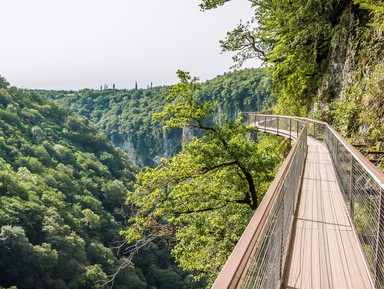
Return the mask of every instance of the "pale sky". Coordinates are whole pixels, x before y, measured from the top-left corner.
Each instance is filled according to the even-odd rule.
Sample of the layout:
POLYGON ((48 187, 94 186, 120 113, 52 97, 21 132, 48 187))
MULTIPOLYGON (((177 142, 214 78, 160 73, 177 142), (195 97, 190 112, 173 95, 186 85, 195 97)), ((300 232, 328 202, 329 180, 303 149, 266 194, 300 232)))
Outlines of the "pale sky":
MULTIPOLYGON (((202 12, 198 6, 201 0, 1 0, 1 8, 0 27, 2 27, 0 47, 0 75, 4 76, 12 85, 25 88, 66 89, 98 88, 106 83, 110 88, 114 82, 117 88, 133 88, 136 80, 139 87, 146 87, 152 82, 154 86, 177 84, 176 70, 181 69, 187 71, 205 81, 225 72, 233 64, 230 53, 220 54, 219 40, 224 39, 227 31, 232 30, 241 20, 248 21, 253 13, 249 0, 233 0, 224 6, 214 10, 202 12)), ((247 66, 256 66, 258 62, 248 61, 247 66)))

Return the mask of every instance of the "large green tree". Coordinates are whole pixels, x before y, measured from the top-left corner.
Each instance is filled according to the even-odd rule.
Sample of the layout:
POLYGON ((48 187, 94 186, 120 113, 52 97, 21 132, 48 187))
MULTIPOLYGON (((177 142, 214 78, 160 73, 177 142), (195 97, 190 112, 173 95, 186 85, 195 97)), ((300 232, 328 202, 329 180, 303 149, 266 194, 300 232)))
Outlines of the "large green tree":
MULTIPOLYGON (((241 23, 232 31, 228 33, 226 39, 221 41, 222 51, 236 51, 235 59, 237 65, 241 65, 248 59, 257 57, 268 63, 272 72, 274 83, 274 91, 279 99, 277 108, 278 112, 301 115, 306 114, 311 108, 319 81, 328 61, 333 29, 339 22, 344 9, 352 1, 326 0, 311 1, 305 0, 292 1, 288 0, 253 0, 252 3, 255 13, 252 19, 245 24, 241 23)), ((215 8, 229 1, 217 0, 203 0, 201 6, 204 10, 215 8)))
POLYGON ((149 168, 138 175, 134 192, 129 195, 128 202, 136 208, 136 214, 131 220, 131 225, 124 234, 130 243, 138 239, 140 245, 157 237, 166 237, 173 242, 172 253, 182 268, 196 272, 198 276, 207 276, 212 280, 220 270, 255 210, 274 175, 275 169, 282 159, 282 153, 277 147, 275 138, 261 144, 251 139, 254 130, 242 124, 241 118, 235 121, 225 121, 218 125, 214 123, 209 125, 206 121, 213 112, 214 102, 198 102, 197 93, 201 86, 197 79, 182 71, 177 71, 181 82, 172 88, 167 100, 171 102, 162 113, 158 113, 156 117, 165 121, 165 128, 177 127, 192 130, 194 136, 185 141, 180 153, 169 159, 163 158, 157 168, 149 168))
MULTIPOLYGON (((257 48, 265 48, 261 55, 268 64, 272 74, 274 94, 278 97, 277 113, 304 115, 308 114, 320 119, 324 119, 336 126, 345 136, 353 138, 355 143, 367 144, 366 150, 383 150, 384 144, 383 100, 382 77, 383 73, 384 29, 384 4, 382 0, 252 0, 254 11, 253 18, 245 25, 241 24, 230 33, 222 43, 223 51, 229 50, 237 52, 235 59, 239 65, 248 58, 261 56, 257 52, 257 48)), ((213 9, 230 0, 202 0, 202 9, 213 9)))

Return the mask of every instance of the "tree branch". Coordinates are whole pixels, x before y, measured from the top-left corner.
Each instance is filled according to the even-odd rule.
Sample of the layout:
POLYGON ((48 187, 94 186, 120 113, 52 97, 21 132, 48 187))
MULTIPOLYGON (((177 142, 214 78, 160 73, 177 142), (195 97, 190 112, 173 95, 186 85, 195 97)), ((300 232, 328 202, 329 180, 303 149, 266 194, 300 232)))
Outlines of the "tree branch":
POLYGON ((265 57, 265 52, 260 49, 256 46, 256 38, 248 31, 245 35, 245 39, 248 41, 252 48, 255 52, 261 54, 264 59, 265 57))
POLYGON ((203 125, 201 121, 199 119, 195 119, 197 125, 190 125, 193 127, 198 128, 203 130, 212 131, 217 137, 221 142, 226 150, 229 147, 227 141, 218 133, 217 129, 211 127, 207 127, 203 125))
POLYGON ((173 214, 178 215, 188 214, 195 213, 205 212, 210 211, 214 211, 222 208, 227 206, 228 204, 233 203, 245 204, 250 205, 250 200, 248 196, 248 194, 244 199, 236 200, 227 200, 225 204, 221 206, 215 207, 211 207, 200 209, 183 211, 181 212, 173 212, 173 214))
POLYGON ((211 167, 207 167, 203 168, 203 169, 202 173, 204 174, 210 171, 220 168, 228 166, 235 165, 237 164, 237 161, 230 161, 232 162, 222 163, 211 167))
POLYGON ((116 266, 112 269, 112 274, 107 276, 107 280, 98 282, 104 287, 107 286, 111 289, 113 288, 116 277, 119 273, 132 263, 133 257, 144 247, 152 243, 155 239, 163 237, 172 236, 174 233, 172 226, 168 224, 161 225, 157 221, 153 221, 153 224, 149 230, 147 235, 133 243, 127 246, 127 241, 125 240, 118 245, 115 249, 117 249, 120 255, 120 251, 124 250, 124 256, 121 260, 121 263, 116 266))
MULTIPOLYGON (((234 162, 240 169, 244 175, 248 185, 249 192, 250 202, 248 203, 253 210, 254 210, 258 207, 257 192, 254 183, 253 178, 250 172, 242 166, 238 159, 232 155, 232 156, 235 160, 234 162)), ((217 130, 211 127, 207 127, 203 125, 201 121, 199 119, 195 119, 197 125, 192 125, 192 127, 198 128, 204 130, 212 131, 218 138, 221 142, 226 150, 229 152, 229 146, 226 140, 221 136, 217 130)))

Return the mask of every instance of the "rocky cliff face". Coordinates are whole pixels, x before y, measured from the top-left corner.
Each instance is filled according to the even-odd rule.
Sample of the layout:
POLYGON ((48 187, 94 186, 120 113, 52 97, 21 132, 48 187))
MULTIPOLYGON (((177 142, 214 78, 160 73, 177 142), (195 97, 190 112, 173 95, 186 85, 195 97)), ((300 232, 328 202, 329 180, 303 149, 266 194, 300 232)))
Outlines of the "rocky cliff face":
MULTIPOLYGON (((86 118, 95 124, 97 128, 104 131, 113 144, 129 154, 130 158, 137 164, 141 166, 155 166, 161 157, 169 157, 178 152, 182 142, 183 136, 189 140, 193 135, 185 130, 183 134, 182 129, 173 129, 166 131, 162 129, 163 123, 152 118, 154 114, 162 111, 167 102, 166 97, 169 93, 170 86, 162 86, 149 89, 127 90, 91 90, 87 89, 76 92, 62 91, 38 91, 46 97, 61 105, 71 108, 77 114, 86 118)), ((261 69, 245 69, 224 74, 204 83, 198 99, 218 103, 218 115, 223 116, 234 119, 240 111, 256 110, 256 106, 261 109, 271 107, 275 100, 271 92, 271 80, 270 73, 261 69)), ((218 117, 214 116, 216 124, 218 117)))
POLYGON ((353 142, 363 144, 371 148, 384 150, 384 42, 382 26, 378 25, 382 22, 381 17, 373 12, 351 2, 345 8, 339 23, 334 29, 327 66, 320 82, 317 92, 317 99, 315 103, 313 113, 315 117, 322 118, 332 123, 346 136, 351 138, 353 142))
MULTIPOLYGON (((113 144, 121 149, 128 154, 129 158, 137 165, 142 167, 147 165, 156 166, 162 157, 168 158, 180 151, 182 143, 191 141, 194 136, 194 130, 188 127, 181 129, 174 129, 170 131, 163 129, 161 134, 156 142, 156 148, 151 148, 153 152, 149 152, 146 148, 136 147, 134 143, 126 139, 122 136, 113 142, 113 144), (156 153, 152 153, 155 151, 156 149, 156 153)), ((228 109, 224 110, 221 106, 218 106, 217 111, 208 122, 212 121, 218 124, 222 122, 224 118, 235 120, 240 110, 228 109)))
POLYGON ((340 22, 334 29, 334 34, 331 45, 328 64, 323 77, 322 82, 317 91, 317 95, 319 102, 328 103, 340 98, 346 87, 352 83, 352 73, 355 68, 355 63, 357 46, 357 42, 354 38, 353 32, 356 28, 358 20, 352 11, 350 4, 343 14, 340 22))

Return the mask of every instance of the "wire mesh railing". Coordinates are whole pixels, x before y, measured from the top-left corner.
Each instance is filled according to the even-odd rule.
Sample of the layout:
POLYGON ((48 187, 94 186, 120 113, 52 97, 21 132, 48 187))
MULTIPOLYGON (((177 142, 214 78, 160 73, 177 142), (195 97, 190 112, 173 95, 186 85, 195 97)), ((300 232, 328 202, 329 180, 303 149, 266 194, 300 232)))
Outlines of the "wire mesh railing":
POLYGON ((330 126, 326 123, 304 118, 297 118, 307 122, 308 128, 308 135, 313 137, 321 141, 326 144, 331 155, 333 164, 346 207, 352 224, 360 243, 360 247, 362 251, 367 265, 369 269, 371 280, 376 289, 384 288, 384 179, 384 174, 367 159, 330 126))
POLYGON ((305 121, 297 119, 290 117, 271 115, 264 115, 252 113, 243 114, 246 118, 249 125, 257 127, 259 131, 270 133, 274 133, 275 134, 293 139, 297 139, 300 133, 303 129, 305 125, 305 121))
POLYGON ((338 180, 350 218, 353 224, 366 260, 370 270, 371 276, 376 288, 384 288, 384 273, 383 269, 384 253, 384 201, 383 197, 384 187, 384 177, 382 173, 337 133, 327 125, 325 141, 330 151, 338 180))
POLYGON ((306 125, 303 121, 291 118, 271 116, 262 116, 250 113, 246 115, 249 124, 258 127, 259 130, 286 136, 297 139, 257 210, 212 288, 271 288, 275 289, 277 284, 282 281, 284 266, 289 246, 291 231, 294 218, 307 150, 307 144, 306 125))
POLYGON ((261 115, 254 113, 245 113, 249 125, 257 127, 259 131, 277 134, 297 140, 243 235, 217 280, 212 288, 278 288, 280 284, 286 256, 289 245, 294 212, 296 208, 298 192, 307 150, 306 137, 309 136, 326 144, 331 155, 337 178, 349 216, 369 270, 372 282, 375 288, 384 288, 384 174, 342 137, 330 126, 326 123, 304 118, 269 115, 261 115))

